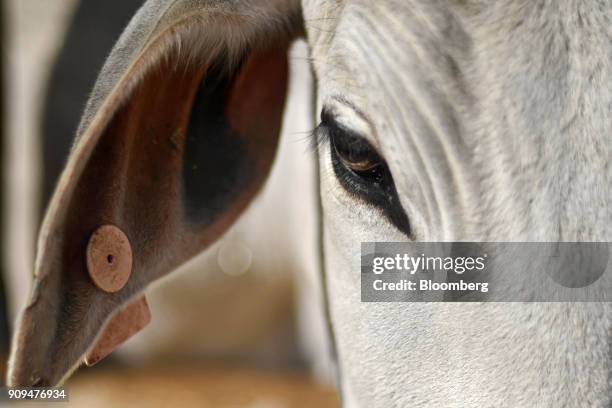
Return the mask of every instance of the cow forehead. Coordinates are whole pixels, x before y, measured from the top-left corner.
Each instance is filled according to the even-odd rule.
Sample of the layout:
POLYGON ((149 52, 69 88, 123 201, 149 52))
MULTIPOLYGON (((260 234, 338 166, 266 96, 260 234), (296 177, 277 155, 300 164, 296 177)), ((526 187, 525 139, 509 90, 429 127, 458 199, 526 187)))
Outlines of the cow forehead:
MULTIPOLYGON (((347 88, 346 93, 367 95, 370 100, 377 90, 365 87, 379 80, 381 76, 394 75, 395 87, 402 92, 410 86, 410 78, 425 82, 432 92, 443 93, 453 106, 480 104, 478 108, 488 114, 488 101, 504 99, 503 108, 517 115, 513 128, 550 128, 549 123, 576 116, 580 103, 609 102, 611 85, 612 15, 598 8, 594 2, 519 2, 508 0, 493 2, 458 1, 434 2, 414 0, 382 0, 374 2, 366 0, 304 0, 304 12, 308 37, 317 74, 327 87, 347 88)), ((605 122, 609 111, 609 103, 600 108, 584 109, 582 124, 605 122)))
POLYGON ((376 137, 396 173, 401 172, 398 189, 429 206, 447 206, 429 210, 432 215, 472 212, 472 221, 490 213, 506 219, 524 219, 524 224, 511 231, 500 225, 493 235, 520 238, 519 230, 535 239, 610 239, 601 224, 612 219, 611 209, 605 204, 611 197, 612 173, 609 163, 612 101, 612 16, 593 2, 432 2, 420 1, 304 0, 304 16, 322 103, 332 93, 342 94, 370 115, 377 133, 376 137), (528 224, 537 225, 540 231, 528 231, 528 224), (435 162, 435 169, 424 170, 428 163, 435 162))

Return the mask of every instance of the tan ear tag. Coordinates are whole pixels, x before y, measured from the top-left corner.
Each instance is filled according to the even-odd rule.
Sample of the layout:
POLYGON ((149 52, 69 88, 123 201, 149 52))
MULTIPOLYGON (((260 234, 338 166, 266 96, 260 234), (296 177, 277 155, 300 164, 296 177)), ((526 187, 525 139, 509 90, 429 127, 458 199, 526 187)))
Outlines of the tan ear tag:
MULTIPOLYGON (((88 272, 95 285, 101 290, 108 293, 113 293, 122 289, 127 283, 131 274, 133 260, 131 246, 128 238, 118 227, 111 225, 104 225, 97 229, 90 238, 87 248, 86 258, 88 272)), ((85 363, 89 366, 93 365, 109 354, 121 344, 148 325, 151 319, 150 310, 144 296, 124 307, 109 321, 95 346, 85 357, 85 363)))
POLYGON ((130 243, 128 238, 122 230, 115 226, 111 225, 105 225, 100 227, 92 234, 88 243, 86 254, 87 268, 90 276, 96 286, 105 292, 112 293, 119 291, 127 284, 132 271, 133 256, 130 243))
POLYGON ((123 309, 118 312, 107 324, 101 336, 95 346, 85 357, 85 365, 92 366, 108 355, 113 351, 121 344, 148 325, 151 319, 150 309, 144 296, 129 304, 123 309))

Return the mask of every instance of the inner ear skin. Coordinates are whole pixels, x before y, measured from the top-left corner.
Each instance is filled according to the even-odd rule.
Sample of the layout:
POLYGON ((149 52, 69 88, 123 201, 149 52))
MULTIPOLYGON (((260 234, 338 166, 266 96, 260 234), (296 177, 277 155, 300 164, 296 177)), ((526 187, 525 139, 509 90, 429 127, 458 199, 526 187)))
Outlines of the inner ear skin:
MULTIPOLYGON (((135 255, 133 269, 138 271, 152 267, 148 260, 160 257, 155 252, 156 246, 166 242, 171 238, 164 231, 175 231, 180 220, 173 208, 178 203, 180 190, 174 180, 181 168, 186 126, 199 82, 204 74, 204 68, 185 70, 178 69, 165 62, 149 72, 124 106, 120 108, 104 131, 95 147, 79 180, 69 204, 69 216, 62 226, 64 230, 61 235, 64 239, 63 259, 66 264, 62 268, 66 286, 78 292, 73 298, 78 300, 85 286, 93 288, 86 271, 84 256, 87 243, 91 233, 101 225, 108 224, 116 225, 124 231, 130 240, 135 255)), ((141 286, 138 275, 133 274, 125 289, 115 294, 103 294, 106 299, 121 297, 135 285, 141 286)))
POLYGON ((119 110, 105 130, 80 178, 70 204, 70 218, 63 226, 64 246, 63 260, 71 265, 65 269, 64 282, 82 293, 83 286, 91 286, 84 265, 84 255, 87 241, 94 230, 102 224, 115 224, 129 236, 134 252, 134 272, 125 289, 115 294, 103 294, 106 299, 125 299, 148 283, 173 269, 208 246, 233 223, 262 185, 271 167, 279 135, 286 91, 287 65, 286 46, 276 44, 265 50, 253 50, 233 75, 222 74, 228 71, 222 64, 207 71, 201 67, 177 67, 173 61, 165 63, 147 75, 128 102, 119 110))
POLYGON ((231 126, 226 109, 233 82, 237 74, 229 76, 226 70, 218 66, 210 69, 200 87, 194 103, 188 127, 182 173, 183 181, 183 200, 185 215, 189 223, 202 227, 209 225, 252 180, 254 176, 251 170, 256 166, 253 159, 249 156, 244 138, 231 126))

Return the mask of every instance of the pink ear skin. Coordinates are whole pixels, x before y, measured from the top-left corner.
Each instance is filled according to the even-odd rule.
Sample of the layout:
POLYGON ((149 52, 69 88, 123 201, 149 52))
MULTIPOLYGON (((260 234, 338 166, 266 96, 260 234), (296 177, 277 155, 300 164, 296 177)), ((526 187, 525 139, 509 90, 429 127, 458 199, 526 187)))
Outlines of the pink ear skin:
POLYGON ((85 356, 84 361, 87 366, 92 366, 114 351, 117 347, 137 333, 149 324, 151 320, 150 310, 144 296, 129 304, 121 310, 107 323, 105 328, 94 347, 85 356))

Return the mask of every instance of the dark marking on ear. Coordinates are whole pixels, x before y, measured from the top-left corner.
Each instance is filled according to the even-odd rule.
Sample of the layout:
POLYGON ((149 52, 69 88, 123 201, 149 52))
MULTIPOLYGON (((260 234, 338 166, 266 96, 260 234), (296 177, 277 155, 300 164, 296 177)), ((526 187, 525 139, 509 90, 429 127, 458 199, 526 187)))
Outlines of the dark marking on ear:
POLYGON ((188 126, 183 165, 183 193, 185 214, 189 222, 196 224, 200 227, 212 223, 246 187, 252 181, 254 162, 249 156, 244 138, 231 128, 227 113, 227 103, 235 77, 220 67, 213 67, 207 73, 194 102, 188 126))

